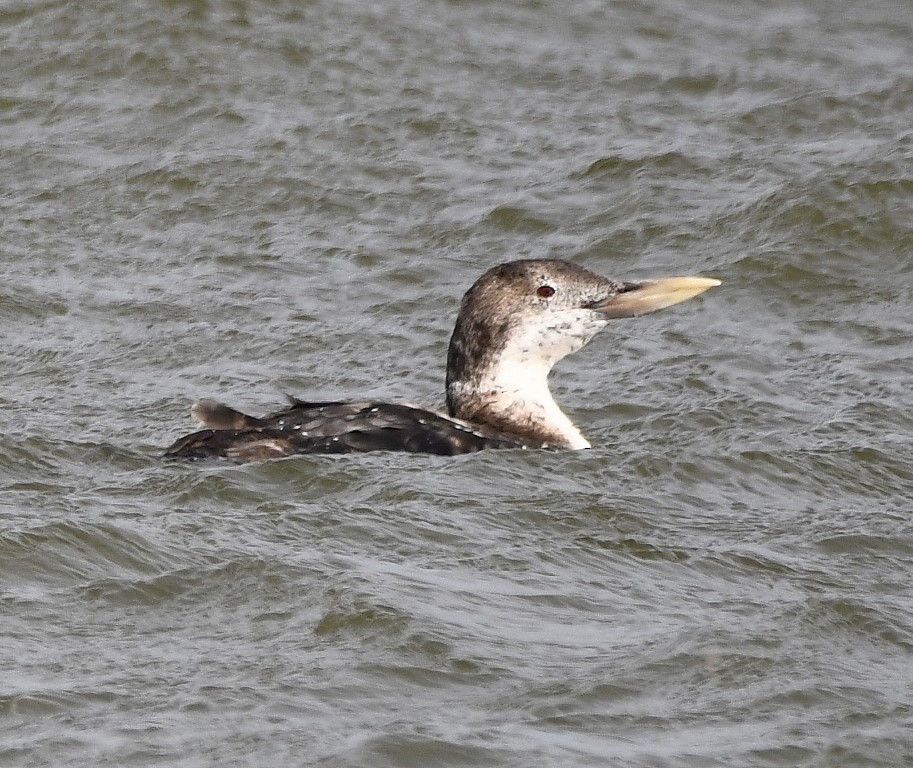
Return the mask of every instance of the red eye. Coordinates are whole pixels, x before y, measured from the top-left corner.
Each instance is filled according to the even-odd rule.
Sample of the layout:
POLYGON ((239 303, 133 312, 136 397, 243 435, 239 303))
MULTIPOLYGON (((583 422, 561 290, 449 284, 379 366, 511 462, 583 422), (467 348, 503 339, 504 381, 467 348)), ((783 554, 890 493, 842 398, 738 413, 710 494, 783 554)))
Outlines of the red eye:
POLYGON ((548 285, 541 285, 537 290, 537 296, 544 298, 549 298, 555 294, 555 290, 552 286, 548 285))

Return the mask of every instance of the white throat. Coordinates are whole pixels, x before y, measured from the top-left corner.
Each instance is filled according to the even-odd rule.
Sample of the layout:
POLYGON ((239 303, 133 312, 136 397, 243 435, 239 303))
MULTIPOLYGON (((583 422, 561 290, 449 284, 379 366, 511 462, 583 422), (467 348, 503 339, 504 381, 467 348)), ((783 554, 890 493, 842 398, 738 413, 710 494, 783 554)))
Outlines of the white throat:
POLYGON ((590 444, 554 400, 548 385, 548 376, 555 363, 585 345, 606 322, 603 317, 592 311, 575 309, 532 317, 511 336, 495 361, 490 364, 478 383, 477 392, 484 397, 487 407, 500 415, 503 420, 513 422, 525 432, 546 435, 549 443, 573 449, 589 448, 590 444))
POLYGON ((547 379, 551 366, 535 365, 528 361, 524 364, 516 364, 506 356, 492 378, 481 383, 480 391, 488 393, 489 403, 493 409, 509 415, 514 421, 535 427, 538 432, 555 436, 550 439, 556 443, 564 443, 563 447, 574 449, 591 448, 590 444, 555 401, 549 388, 547 379))

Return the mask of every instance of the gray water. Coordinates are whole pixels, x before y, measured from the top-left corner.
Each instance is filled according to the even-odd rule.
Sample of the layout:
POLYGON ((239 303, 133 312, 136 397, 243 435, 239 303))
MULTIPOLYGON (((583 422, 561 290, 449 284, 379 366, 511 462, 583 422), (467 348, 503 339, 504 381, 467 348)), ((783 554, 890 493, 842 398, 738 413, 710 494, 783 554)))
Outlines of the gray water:
POLYGON ((696 766, 913 766, 913 408, 913 11, 908 3, 620 1, 376 2, 6 0, 0 7, 0 406, 0 764, 12 766, 696 766), (595 447, 582 453, 496 452, 453 458, 385 454, 298 458, 241 467, 163 464, 160 450, 193 427, 187 408, 198 397, 214 397, 255 414, 273 410, 285 397, 372 397, 442 406, 445 349, 460 295, 485 268, 513 257, 563 257, 612 277, 711 274, 724 285, 678 308, 614 326, 556 370, 553 390, 595 447))

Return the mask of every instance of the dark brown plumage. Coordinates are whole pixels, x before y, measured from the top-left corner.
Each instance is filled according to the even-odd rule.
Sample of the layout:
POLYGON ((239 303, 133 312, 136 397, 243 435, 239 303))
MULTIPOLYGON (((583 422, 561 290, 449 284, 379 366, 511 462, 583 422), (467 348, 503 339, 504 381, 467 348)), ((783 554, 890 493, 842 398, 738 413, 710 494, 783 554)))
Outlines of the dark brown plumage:
POLYGON ((378 402, 326 402, 312 403, 294 400, 290 408, 262 418, 251 417, 214 401, 201 401, 194 406, 194 416, 208 428, 179 439, 165 451, 165 457, 189 459, 223 458, 239 462, 258 461, 301 453, 339 454, 380 450, 394 450, 449 455, 467 453, 495 447, 526 447, 523 442, 492 429, 475 429, 429 410, 403 405, 378 402))

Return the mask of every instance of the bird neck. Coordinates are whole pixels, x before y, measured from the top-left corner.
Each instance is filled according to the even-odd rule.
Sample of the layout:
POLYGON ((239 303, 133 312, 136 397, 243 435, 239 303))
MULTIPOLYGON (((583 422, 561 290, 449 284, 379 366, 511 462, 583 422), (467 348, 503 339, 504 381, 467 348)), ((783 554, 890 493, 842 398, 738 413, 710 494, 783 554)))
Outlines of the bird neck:
POLYGON ((469 376, 456 378, 448 376, 447 391, 447 404, 450 415, 472 423, 483 424, 524 439, 531 445, 575 449, 589 448, 590 444, 554 400, 548 385, 548 373, 552 366, 528 360, 521 361, 505 357, 496 364, 469 376))

